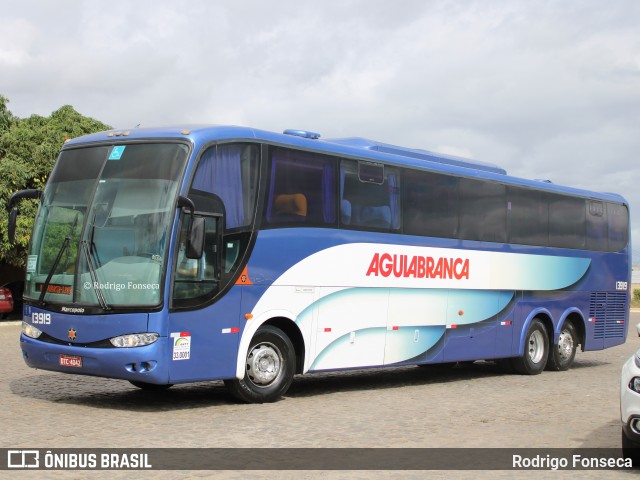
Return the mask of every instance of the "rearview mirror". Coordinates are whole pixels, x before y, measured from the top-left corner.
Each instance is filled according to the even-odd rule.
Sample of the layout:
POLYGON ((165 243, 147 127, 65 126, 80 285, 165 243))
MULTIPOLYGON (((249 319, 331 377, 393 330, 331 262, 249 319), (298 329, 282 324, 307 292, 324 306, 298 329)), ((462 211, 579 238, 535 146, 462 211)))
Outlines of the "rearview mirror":
POLYGON ((198 259, 202 258, 203 254, 205 234, 205 219, 202 217, 193 217, 190 226, 188 233, 186 249, 186 257, 190 259, 198 259))
POLYGON ((8 226, 7 230, 9 243, 14 245, 15 239, 15 234, 18 211, 16 204, 19 199, 40 199, 44 191, 33 189, 27 189, 18 191, 12 194, 7 204, 7 209, 9 212, 8 226))

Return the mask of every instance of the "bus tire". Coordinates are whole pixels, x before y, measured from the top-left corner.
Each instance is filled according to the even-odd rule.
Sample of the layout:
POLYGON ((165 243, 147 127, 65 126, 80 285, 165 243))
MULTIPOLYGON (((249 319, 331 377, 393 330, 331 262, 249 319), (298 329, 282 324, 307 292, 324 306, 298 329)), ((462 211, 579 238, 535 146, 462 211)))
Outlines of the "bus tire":
POLYGON ((166 390, 172 387, 174 384, 154 384, 140 381, 136 381, 130 380, 129 382, 134 386, 143 390, 150 391, 159 391, 166 390))
POLYGON ((539 374, 545 369, 549 354, 549 338, 545 327, 541 320, 536 318, 531 323, 527 331, 525 338, 524 352, 522 356, 511 359, 512 366, 515 372, 524 375, 534 375, 539 374))
POLYGON ((577 334, 574 325, 570 322, 566 322, 562 328, 558 340, 558 344, 553 346, 551 349, 547 365, 547 370, 560 371, 565 371, 569 369, 575 358, 578 342, 577 334))
POLYGON ((281 330, 272 326, 266 325, 259 328, 250 343, 245 363, 245 374, 242 380, 235 379, 225 380, 224 382, 231 394, 238 400, 248 403, 265 403, 274 402, 284 395, 292 383, 296 360, 294 347, 286 334, 281 330))

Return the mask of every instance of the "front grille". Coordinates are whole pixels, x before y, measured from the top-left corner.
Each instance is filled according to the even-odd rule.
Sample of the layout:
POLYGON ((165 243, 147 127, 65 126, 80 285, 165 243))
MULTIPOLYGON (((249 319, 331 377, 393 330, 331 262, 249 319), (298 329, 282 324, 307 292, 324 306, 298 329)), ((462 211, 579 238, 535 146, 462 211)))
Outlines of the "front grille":
POLYGON ((76 343, 66 340, 62 340, 51 336, 43 332, 37 340, 47 343, 77 347, 100 348, 115 348, 108 339, 98 341, 89 343, 76 343))
POLYGON ((626 329, 625 318, 628 310, 627 299, 627 294, 624 292, 592 292, 590 301, 589 317, 595 319, 594 339, 613 338, 620 338, 624 337, 626 329))

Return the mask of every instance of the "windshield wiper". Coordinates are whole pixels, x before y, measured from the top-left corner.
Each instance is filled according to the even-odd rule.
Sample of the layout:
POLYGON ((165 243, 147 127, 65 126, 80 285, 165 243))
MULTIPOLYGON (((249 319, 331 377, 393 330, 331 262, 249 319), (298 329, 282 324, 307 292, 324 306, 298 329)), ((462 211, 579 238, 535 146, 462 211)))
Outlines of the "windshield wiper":
POLYGON ((97 275, 92 256, 91 251, 89 244, 86 240, 82 240, 81 245, 87 259, 87 263, 88 267, 95 293, 99 303, 103 310, 111 310, 105 299, 104 294, 97 279, 97 275))
POLYGON ((44 298, 47 292, 48 287, 62 257, 69 245, 71 238, 72 237, 66 236, 60 248, 52 266, 42 287, 40 295, 38 301, 42 307, 45 303, 44 298))
MULTIPOLYGON (((71 235, 66 236, 59 250, 52 266, 43 285, 38 301, 42 307, 45 303, 44 298, 47 292, 48 287, 62 257, 69 245, 71 240, 71 235)), ((71 232, 74 231, 78 223, 79 218, 79 214, 77 211, 73 224, 71 227, 71 232)), ((45 208, 49 208, 45 204, 45 208)))
POLYGON ((95 256, 95 258, 99 267, 103 265, 102 264, 97 253, 97 249, 94 241, 95 229, 96 228, 95 223, 96 219, 96 215, 94 214, 93 220, 90 228, 89 239, 89 249, 95 256))

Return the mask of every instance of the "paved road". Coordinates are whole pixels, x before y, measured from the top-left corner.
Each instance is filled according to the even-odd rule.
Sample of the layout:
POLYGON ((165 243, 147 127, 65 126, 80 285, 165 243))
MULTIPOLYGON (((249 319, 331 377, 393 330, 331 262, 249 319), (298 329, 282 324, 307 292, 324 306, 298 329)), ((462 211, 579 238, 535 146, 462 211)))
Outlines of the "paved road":
MULTIPOLYGON (((504 374, 490 363, 478 363, 449 370, 413 367, 326 374, 296 378, 287 396, 277 403, 261 405, 236 405, 220 381, 177 386, 166 392, 147 394, 122 381, 60 374, 28 369, 22 361, 18 344, 19 324, 0 324, 0 359, 6 375, 0 387, 0 421, 4 431, 0 443, 3 448, 121 447, 132 448, 169 447, 409 447, 619 447, 619 377, 622 364, 640 345, 634 326, 640 321, 640 313, 632 313, 631 329, 626 345, 598 352, 578 353, 573 369, 567 372, 548 372, 532 377, 504 374)), ((153 478, 199 477, 246 478, 299 478, 303 477, 372 478, 372 472, 308 473, 222 472, 153 472, 153 478)), ((585 478, 634 478, 625 472, 536 472, 536 478, 550 477, 585 478)), ((438 472, 429 478, 514 478, 514 472, 438 472)), ((375 475, 386 478, 424 478, 424 472, 380 472, 375 475)), ((45 472, 58 478, 85 478, 83 472, 45 472)), ((110 478, 136 478, 129 473, 110 472, 110 478)), ((22 472, 26 478, 42 478, 42 472, 22 472)))

